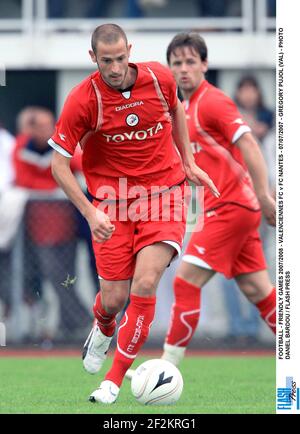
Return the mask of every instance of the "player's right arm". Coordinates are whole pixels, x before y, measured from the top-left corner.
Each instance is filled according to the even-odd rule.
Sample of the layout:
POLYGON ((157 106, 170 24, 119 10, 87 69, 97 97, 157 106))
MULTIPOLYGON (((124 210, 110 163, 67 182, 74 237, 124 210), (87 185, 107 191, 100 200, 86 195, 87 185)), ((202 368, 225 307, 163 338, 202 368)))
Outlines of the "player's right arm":
MULTIPOLYGON (((53 176, 68 197, 87 220, 90 227, 93 239, 97 242, 102 242, 110 238, 114 230, 114 227, 106 214, 94 207, 85 196, 70 168, 70 162, 73 154, 78 143, 85 134, 93 128, 93 121, 91 112, 88 112, 86 108, 88 105, 84 99, 77 98, 72 91, 65 103, 63 110, 56 126, 55 133, 49 141, 49 143, 54 149, 51 166, 53 176)), ((82 97, 89 98, 87 91, 82 97)))
POLYGON ((98 210, 91 204, 82 191, 77 181, 70 168, 70 158, 64 156, 57 151, 54 151, 51 164, 53 177, 64 191, 68 197, 81 213, 87 220, 89 224, 93 239, 97 242, 102 242, 110 238, 111 238, 114 228, 106 214, 99 210, 98 210))
POLYGON ((251 177, 255 191, 263 213, 268 223, 272 226, 276 226, 276 206, 275 201, 270 192, 268 183, 267 168, 261 151, 258 144, 251 133, 247 132, 238 139, 236 143, 241 151, 251 177))

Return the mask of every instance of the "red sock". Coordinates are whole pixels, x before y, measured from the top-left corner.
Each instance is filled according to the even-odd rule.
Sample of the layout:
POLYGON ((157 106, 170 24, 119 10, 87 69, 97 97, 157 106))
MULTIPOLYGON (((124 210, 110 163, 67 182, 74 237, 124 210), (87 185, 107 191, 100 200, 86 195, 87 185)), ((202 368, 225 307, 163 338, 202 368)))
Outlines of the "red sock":
POLYGON ((259 309, 261 317, 262 317, 269 327, 270 327, 274 334, 276 334, 276 292, 275 288, 273 288, 270 294, 264 299, 257 303, 256 302, 256 307, 259 309))
POLYGON ((104 380, 111 380, 120 387, 126 372, 130 367, 134 361, 138 352, 147 339, 154 317, 155 309, 156 297, 142 297, 131 294, 130 299, 130 303, 126 311, 119 327, 117 342, 117 347, 115 351, 112 367, 106 375, 104 380))
POLYGON ((114 314, 112 315, 107 313, 102 306, 101 294, 99 292, 96 297, 95 302, 93 308, 94 315, 98 323, 99 327, 103 334, 107 336, 111 336, 114 334, 116 326, 116 319, 115 321, 116 315, 114 314))
POLYGON ((186 347, 190 341, 197 327, 200 315, 200 299, 201 289, 186 281, 179 277, 176 277, 174 283, 174 292, 175 300, 172 307, 171 317, 169 329, 166 338, 166 343, 172 345, 186 347))

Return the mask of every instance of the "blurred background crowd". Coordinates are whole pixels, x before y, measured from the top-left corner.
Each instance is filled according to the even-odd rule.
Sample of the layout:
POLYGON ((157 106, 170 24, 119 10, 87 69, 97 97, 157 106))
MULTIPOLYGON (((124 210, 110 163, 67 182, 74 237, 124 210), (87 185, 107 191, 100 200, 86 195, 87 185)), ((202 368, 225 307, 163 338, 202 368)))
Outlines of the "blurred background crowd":
MULTIPOLYGON (((183 30, 197 30, 208 40, 210 67, 207 79, 220 87, 234 99, 261 146, 269 169, 269 181, 275 195, 275 136, 274 127, 275 91, 275 40, 273 53, 266 53, 275 36, 275 0, 88 0, 84 1, 74 0, 0 0, 0 71, 2 66, 2 83, 0 74, 0 321, 6 325, 7 341, 20 345, 27 343, 49 348, 56 343, 70 344, 81 343, 91 325, 93 299, 98 290, 98 279, 92 252, 90 233, 87 223, 58 188, 51 174, 50 164, 52 151, 46 142, 52 134, 65 97, 73 86, 93 70, 88 58, 89 36, 95 26, 103 22, 120 23, 138 48, 133 61, 138 61, 149 40, 153 50, 147 60, 158 60, 165 63, 165 50, 173 34, 183 30), (71 42, 75 34, 78 39, 78 56, 71 42), (248 57, 239 40, 252 50, 248 57), (82 61, 81 46, 84 46, 86 60, 82 61), (265 45, 257 45, 257 41, 265 41, 265 45), (59 44, 55 45, 55 37, 59 38, 59 44)), ((233 281, 217 276, 204 288, 201 321, 192 346, 230 345, 235 346, 273 346, 274 338, 260 318, 255 308, 241 295, 233 281)), ((178 260, 166 272, 160 283, 156 316, 149 342, 162 342, 167 327, 172 299, 172 281, 178 260)), ((275 281, 275 232, 262 221, 261 231, 271 275, 275 281)), ((81 155, 79 150, 72 159, 72 168, 83 190, 87 194, 81 167, 81 155)))

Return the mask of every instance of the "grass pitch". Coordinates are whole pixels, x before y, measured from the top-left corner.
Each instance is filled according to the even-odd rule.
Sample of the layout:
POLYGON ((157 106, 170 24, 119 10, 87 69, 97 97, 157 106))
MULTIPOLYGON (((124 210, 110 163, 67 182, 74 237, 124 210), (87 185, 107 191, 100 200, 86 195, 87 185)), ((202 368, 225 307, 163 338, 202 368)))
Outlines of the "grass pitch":
MULTIPOLYGON (((93 376, 86 373, 83 369, 80 357, 19 358, 1 357, 0 353, 0 413, 22 413, 35 414, 39 413, 102 414, 202 414, 224 414, 251 413, 249 414, 275 413, 275 356, 233 356, 219 357, 201 356, 185 358, 180 368, 184 381, 184 389, 180 399, 174 406, 144 406, 137 403, 131 394, 129 381, 125 379, 118 399, 114 405, 104 406, 88 402, 89 394, 98 387, 102 378, 100 374, 93 376)), ((113 360, 108 358, 102 372, 106 372, 113 360)), ((147 359, 140 356, 133 366, 134 368, 147 359)))

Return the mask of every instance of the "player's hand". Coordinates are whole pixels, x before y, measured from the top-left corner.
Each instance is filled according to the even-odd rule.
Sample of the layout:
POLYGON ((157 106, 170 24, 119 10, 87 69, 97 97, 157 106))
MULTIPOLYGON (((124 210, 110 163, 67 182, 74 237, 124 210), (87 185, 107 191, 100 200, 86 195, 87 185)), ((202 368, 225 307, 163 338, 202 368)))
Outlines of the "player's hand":
POLYGON ((87 219, 91 232, 93 240, 97 242, 102 243, 110 239, 115 229, 115 226, 111 222, 108 216, 103 212, 93 207, 94 208, 88 216, 87 219))
POLYGON ((276 204, 274 198, 269 194, 267 194, 262 197, 259 197, 259 200, 262 212, 266 220, 269 225, 274 226, 276 225, 276 204))
POLYGON ((218 198, 220 197, 220 194, 217 188, 214 183, 205 171, 203 171, 200 167, 195 164, 191 166, 185 166, 185 170, 186 172, 187 178, 195 184, 201 186, 207 186, 210 190, 213 195, 218 198))

